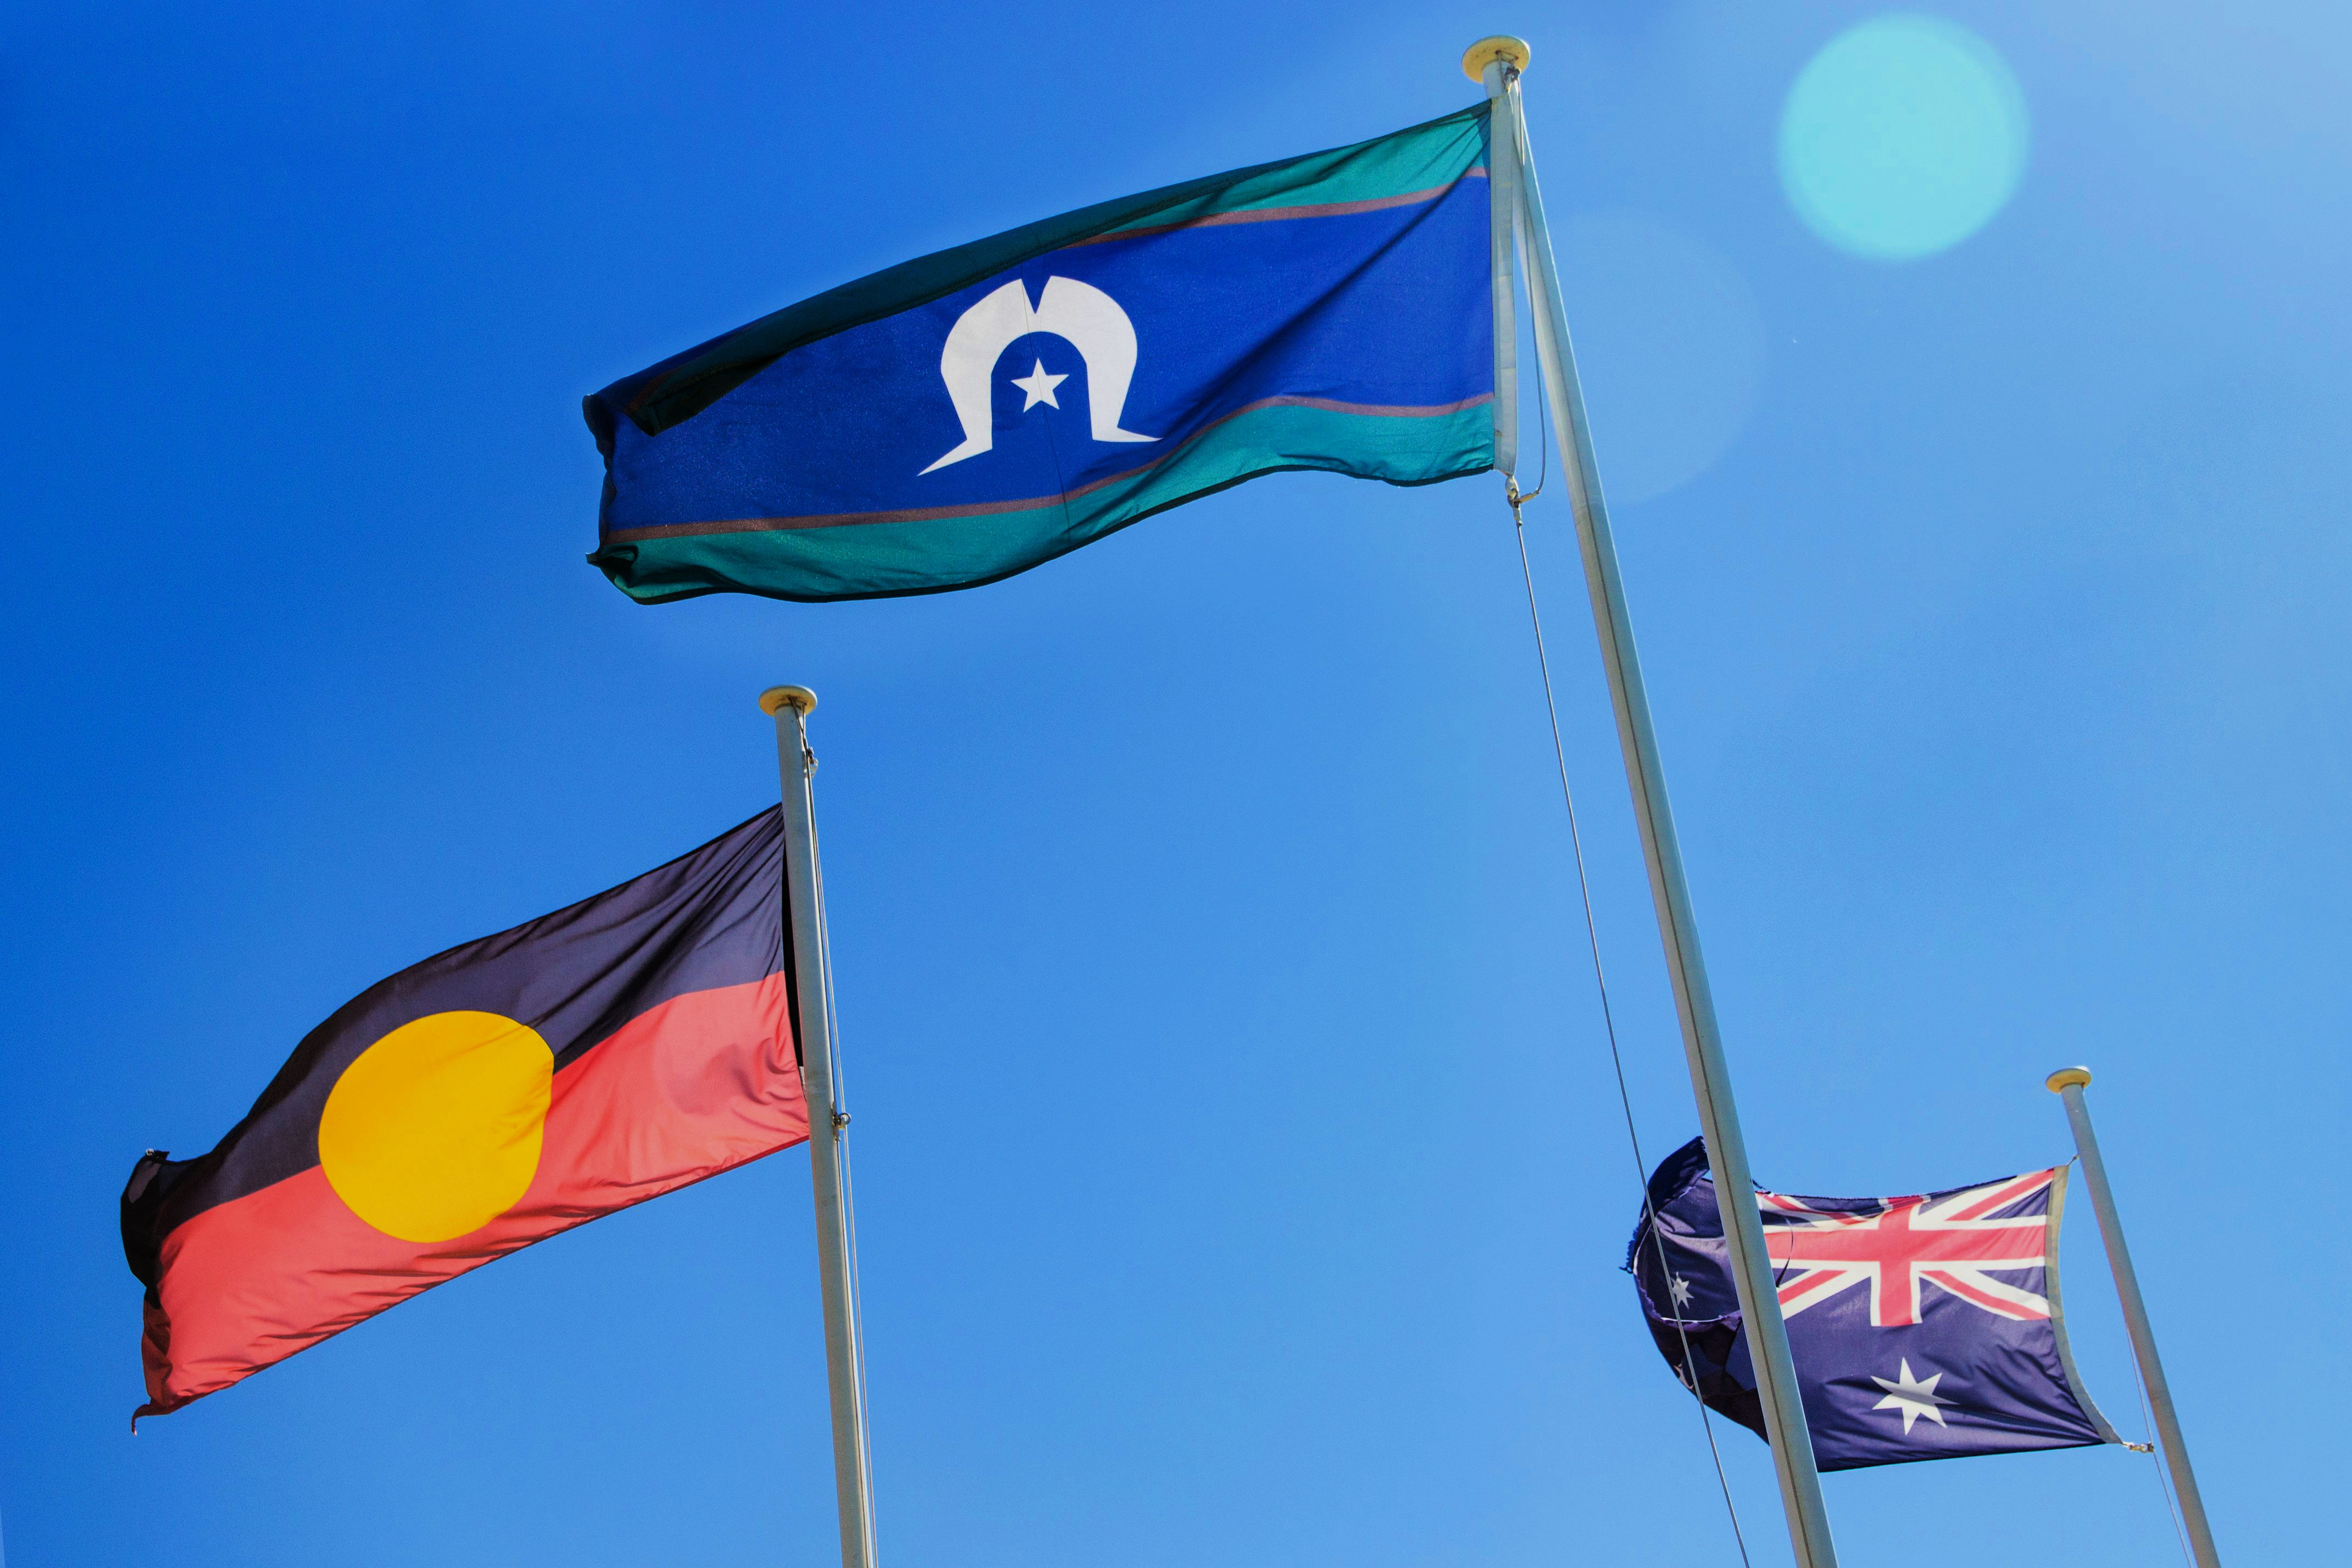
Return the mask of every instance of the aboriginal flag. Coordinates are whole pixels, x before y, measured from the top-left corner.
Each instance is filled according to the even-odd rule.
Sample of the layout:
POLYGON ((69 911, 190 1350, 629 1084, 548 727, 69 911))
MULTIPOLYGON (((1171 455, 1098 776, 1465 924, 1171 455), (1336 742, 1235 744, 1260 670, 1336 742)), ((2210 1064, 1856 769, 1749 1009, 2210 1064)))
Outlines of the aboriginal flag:
POLYGON ((544 1237, 804 1141, 808 1127, 798 1068, 779 810, 772 807, 685 857, 581 903, 426 960, 367 989, 307 1036, 246 1118, 211 1152, 183 1162, 152 1151, 137 1163, 121 1198, 121 1229, 130 1267, 144 1285, 145 1415, 166 1413, 226 1386, 429 1288, 544 1237))

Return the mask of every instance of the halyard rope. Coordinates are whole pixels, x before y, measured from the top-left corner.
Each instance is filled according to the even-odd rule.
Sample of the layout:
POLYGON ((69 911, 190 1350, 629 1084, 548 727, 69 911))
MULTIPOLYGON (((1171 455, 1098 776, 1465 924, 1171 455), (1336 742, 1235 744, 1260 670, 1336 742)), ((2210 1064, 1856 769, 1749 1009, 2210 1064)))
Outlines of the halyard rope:
POLYGON ((2168 1467, 2156 1441, 2151 1408, 2136 1354, 2132 1358, 2133 1375, 2143 1417, 2143 1429, 2149 1441, 2138 1445, 2125 1443, 2126 1447, 2147 1455, 2151 1459, 2169 1521, 2173 1527, 2184 1563, 2193 1565, 2193 1556, 2186 1535, 2184 1523, 2168 1476, 2168 1467))
MULTIPOLYGON (((1662 1278, 1673 1278, 1649 1191, 1647 1164, 1643 1155, 1614 1026, 1585 859, 1524 530, 1521 508, 1544 489, 1549 469, 1548 422, 1539 418, 1539 479, 1533 491, 1520 492, 1514 476, 1506 475, 1506 494, 1511 513, 1570 833, 1597 994, 1643 1204, 1643 1224, 1655 1249, 1662 1278)), ((1684 1320, 1673 1316, 1683 1353, 1681 1378, 1693 1394, 1743 1568, 1750 1568, 1742 1530, 1713 1429, 1684 1320)), ((1539 407, 1542 404, 1542 372, 1539 359, 1536 367, 1539 407)))
MULTIPOLYGON (((1539 668, 1567 814, 1597 992, 1643 1205, 1644 1225, 1656 1251, 1662 1276, 1672 1277, 1649 1190, 1646 1163, 1642 1152, 1613 1023, 1585 861, 1568 772, 1520 510, 1531 494, 1520 495, 1514 481, 1507 480, 1517 543, 1522 566, 1539 668)), ((1742 1530, 1724 1468, 1684 1321, 1673 1317, 1683 1351, 1682 1378, 1694 1395, 1743 1568, 1749 1564, 1742 1530)))

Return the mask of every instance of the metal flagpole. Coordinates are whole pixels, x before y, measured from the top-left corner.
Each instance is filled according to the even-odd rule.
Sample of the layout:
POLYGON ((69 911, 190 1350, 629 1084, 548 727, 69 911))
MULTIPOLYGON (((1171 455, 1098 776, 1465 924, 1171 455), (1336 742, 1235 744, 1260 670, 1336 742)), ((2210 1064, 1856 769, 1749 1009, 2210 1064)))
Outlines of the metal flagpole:
POLYGON ((2091 1196, 2156 1428, 2199 1568, 2219 1568, 2219 1559, 2180 1428, 2083 1091, 2093 1079, 2089 1069, 2073 1066, 2050 1074, 2045 1086, 2063 1099, 2091 1196))
POLYGON ((1517 183, 1518 160, 1514 148, 1506 94, 1511 65, 1493 46, 1517 40, 1487 39, 1474 47, 1465 59, 1465 69, 1486 87, 1490 100, 1488 170, 1490 209, 1490 266, 1493 320, 1495 468, 1507 477, 1516 476, 1518 401, 1514 251, 1519 200, 1517 183))
POLYGON ((1474 45, 1463 61, 1466 74, 1486 85, 1498 120, 1490 139, 1495 163, 1513 156, 1538 355, 1584 562, 1599 637, 1731 1264, 1798 1568, 1835 1568, 1836 1559, 1798 1382, 1776 1291, 1706 972, 1567 329, 1563 300, 1528 142, 1517 79, 1530 55, 1524 40, 1498 37, 1474 45))
POLYGON ((775 722, 779 753, 787 909, 792 940, 804 1100, 808 1112, 818 1256, 831 1402, 843 1568, 876 1568, 860 1331, 854 1283, 849 1198, 841 1132, 849 1118, 837 1109, 830 988, 812 787, 816 759, 807 742, 806 721, 817 700, 807 688, 786 685, 762 691, 759 705, 775 722))

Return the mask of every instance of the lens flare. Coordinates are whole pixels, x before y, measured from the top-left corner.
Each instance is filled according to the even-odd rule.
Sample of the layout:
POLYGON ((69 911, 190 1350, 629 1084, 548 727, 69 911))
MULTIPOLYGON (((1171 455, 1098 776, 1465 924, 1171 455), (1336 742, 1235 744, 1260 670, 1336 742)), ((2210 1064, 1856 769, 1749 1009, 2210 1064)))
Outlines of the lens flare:
POLYGON ((1793 206, 1812 232, 1842 250, 1875 260, 1909 260, 1946 251, 1982 228, 2011 199, 2024 171, 2031 132, 2022 91, 1999 53, 1974 34, 1942 18, 1892 14, 1862 23, 1832 39, 1801 72, 1789 95, 1780 130, 1779 158, 1782 184, 1793 206))

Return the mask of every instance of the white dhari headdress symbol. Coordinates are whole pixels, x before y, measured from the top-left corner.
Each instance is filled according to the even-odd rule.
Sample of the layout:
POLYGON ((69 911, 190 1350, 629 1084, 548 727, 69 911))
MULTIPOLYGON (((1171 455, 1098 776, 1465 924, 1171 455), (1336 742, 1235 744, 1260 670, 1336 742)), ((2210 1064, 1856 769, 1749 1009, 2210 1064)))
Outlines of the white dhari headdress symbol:
POLYGON ((1152 442, 1160 438, 1122 429, 1119 423, 1138 356, 1136 331, 1125 310, 1107 292, 1073 279, 1055 275, 1047 279, 1034 310, 1021 280, 1010 281, 969 307, 951 327, 941 353, 940 373, 963 432, 963 441, 920 472, 927 473, 991 450, 993 439, 992 377, 999 354, 1016 339, 1036 331, 1059 335, 1077 349, 1087 365, 1091 435, 1100 442, 1152 442))

